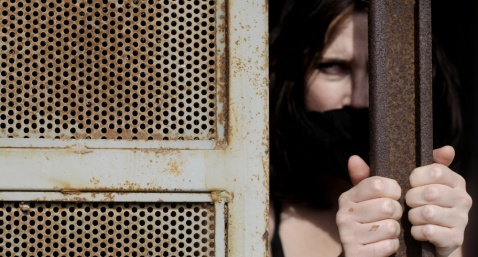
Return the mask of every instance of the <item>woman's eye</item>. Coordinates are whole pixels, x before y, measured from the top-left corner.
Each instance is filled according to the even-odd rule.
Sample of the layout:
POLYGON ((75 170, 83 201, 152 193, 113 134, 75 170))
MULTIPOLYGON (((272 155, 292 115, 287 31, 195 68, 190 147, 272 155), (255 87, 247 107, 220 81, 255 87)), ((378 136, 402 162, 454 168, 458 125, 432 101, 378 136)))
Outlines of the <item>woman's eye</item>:
POLYGON ((344 76, 349 75, 351 70, 349 65, 347 63, 341 62, 322 62, 317 65, 318 70, 323 73, 327 75, 342 76, 344 76))

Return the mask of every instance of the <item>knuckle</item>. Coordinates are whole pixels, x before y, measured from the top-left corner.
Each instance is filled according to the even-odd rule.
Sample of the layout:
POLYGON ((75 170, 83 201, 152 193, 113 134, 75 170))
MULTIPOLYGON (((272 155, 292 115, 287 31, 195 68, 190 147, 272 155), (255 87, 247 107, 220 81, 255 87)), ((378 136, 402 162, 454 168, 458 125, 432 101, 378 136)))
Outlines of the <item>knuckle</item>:
POLYGON ((454 245, 452 246, 456 247, 460 247, 463 243, 464 241, 464 237, 463 234, 461 234, 452 238, 454 238, 454 245))
POLYGON ((443 178, 444 174, 444 173, 440 164, 432 164, 431 167, 429 174, 431 180, 434 181, 439 181, 443 178))
POLYGON ((465 196, 461 198, 461 205, 468 209, 470 209, 473 203, 472 197, 467 194, 465 196))
POLYGON ((429 225, 424 225, 422 231, 424 238, 429 241, 432 241, 435 235, 435 230, 433 226, 429 225))
POLYGON ((424 190, 423 195, 424 199, 429 202, 433 202, 437 200, 439 196, 439 191, 436 187, 432 186, 427 186, 424 190))
POLYGON ((462 176, 458 176, 458 184, 462 186, 460 187, 466 188, 466 181, 462 176))
POLYGON ((395 212, 396 208, 394 202, 393 204, 393 200, 389 199, 384 199, 382 205, 382 210, 384 214, 388 217, 392 216, 395 212))
POLYGON ((429 205, 425 205, 427 206, 424 206, 422 211, 422 215, 424 218, 426 222, 433 222, 434 219, 436 215, 436 212, 434 207, 429 205))
POLYGON ((339 197, 338 201, 339 207, 339 208, 345 206, 347 204, 348 200, 346 194, 347 193, 342 193, 339 197))
POLYGON ((387 220, 384 224, 384 231, 386 235, 394 238, 399 236, 398 235, 400 234, 400 227, 397 221, 393 220, 387 220))
POLYGON ((382 195, 384 191, 385 185, 384 181, 381 178, 377 177, 376 178, 372 178, 371 183, 371 190, 375 193, 381 195, 382 195))

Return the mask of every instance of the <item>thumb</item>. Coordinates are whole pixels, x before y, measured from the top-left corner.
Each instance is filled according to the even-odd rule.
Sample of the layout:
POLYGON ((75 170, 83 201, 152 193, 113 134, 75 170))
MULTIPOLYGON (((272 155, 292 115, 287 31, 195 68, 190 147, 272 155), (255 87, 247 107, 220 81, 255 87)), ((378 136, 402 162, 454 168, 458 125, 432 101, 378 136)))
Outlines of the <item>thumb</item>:
POLYGON ((451 146, 446 146, 433 150, 433 160, 435 163, 439 163, 445 165, 445 166, 449 166, 452 162, 454 158, 455 154, 454 148, 451 146))
POLYGON ((348 163, 348 169, 350 178, 354 186, 361 182, 364 179, 370 176, 370 169, 369 167, 363 159, 356 155, 354 155, 349 158, 348 163))

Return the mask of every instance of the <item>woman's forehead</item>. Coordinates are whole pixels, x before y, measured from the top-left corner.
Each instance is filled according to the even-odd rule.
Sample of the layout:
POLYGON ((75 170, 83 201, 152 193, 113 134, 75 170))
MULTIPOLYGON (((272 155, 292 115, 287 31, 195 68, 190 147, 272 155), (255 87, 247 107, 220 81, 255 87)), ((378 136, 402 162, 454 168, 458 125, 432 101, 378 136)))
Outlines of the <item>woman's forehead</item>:
POLYGON ((322 55, 322 59, 336 59, 351 60, 360 56, 365 55, 366 57, 368 50, 368 46, 367 15, 362 13, 354 13, 343 20, 337 29, 329 44, 325 48, 322 55))

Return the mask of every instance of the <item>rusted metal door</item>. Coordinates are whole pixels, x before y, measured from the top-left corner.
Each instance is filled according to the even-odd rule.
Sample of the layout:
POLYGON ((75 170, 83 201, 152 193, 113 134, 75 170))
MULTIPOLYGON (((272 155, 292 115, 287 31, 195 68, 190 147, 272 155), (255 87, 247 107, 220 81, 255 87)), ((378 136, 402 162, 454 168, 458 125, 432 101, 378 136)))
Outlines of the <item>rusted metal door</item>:
MULTIPOLYGON (((369 27, 371 100, 370 104, 372 137, 371 150, 371 168, 375 174, 390 177, 396 179, 402 187, 402 192, 404 195, 410 187, 408 178, 411 171, 416 167, 432 163, 433 138, 432 109, 431 18, 431 2, 427 0, 405 1, 385 0, 383 1, 370 1, 369 27)), ((421 244, 413 239, 410 233, 411 225, 405 212, 401 221, 402 229, 400 240, 400 248, 394 256, 433 256, 433 248, 428 244, 421 244)))
POLYGON ((268 116, 267 10, 266 1, 246 0, 201 0, 189 1, 107 0, 37 1, 11 0, 0 2, 0 175, 0 255, 5 256, 236 256, 264 256, 266 252, 266 224, 268 201, 268 116))

